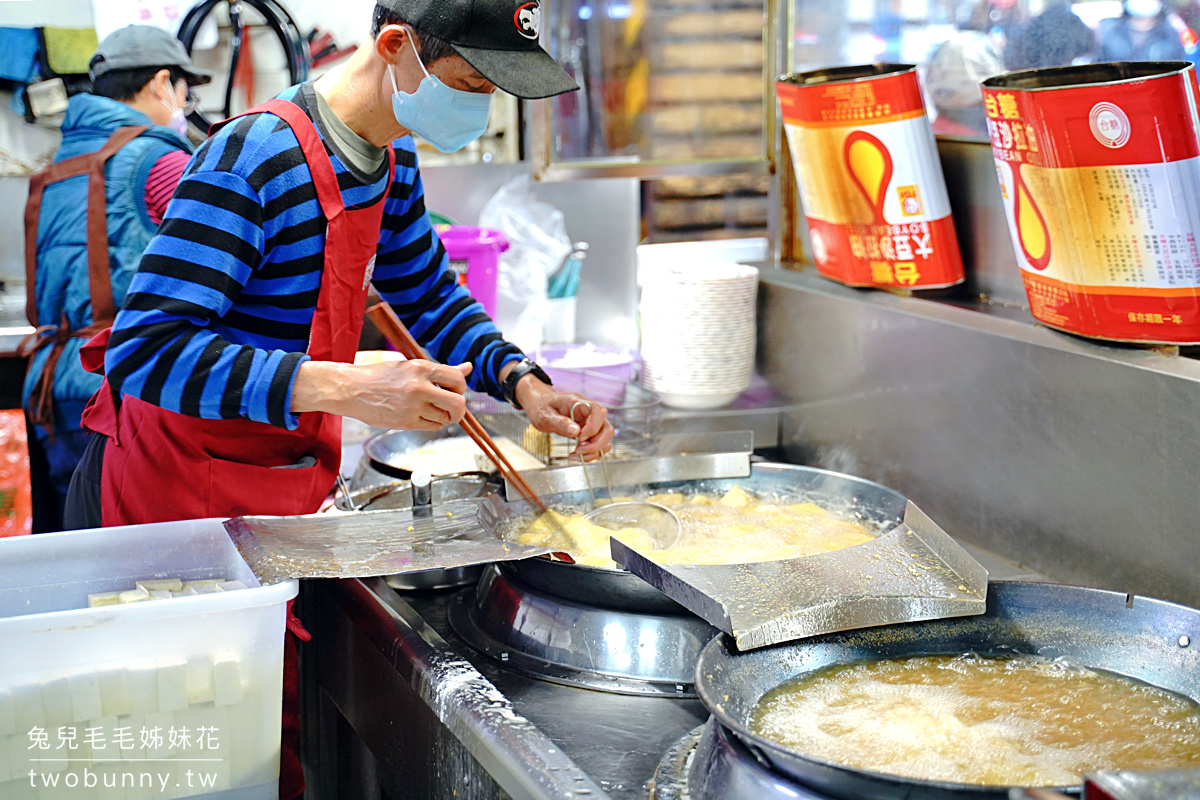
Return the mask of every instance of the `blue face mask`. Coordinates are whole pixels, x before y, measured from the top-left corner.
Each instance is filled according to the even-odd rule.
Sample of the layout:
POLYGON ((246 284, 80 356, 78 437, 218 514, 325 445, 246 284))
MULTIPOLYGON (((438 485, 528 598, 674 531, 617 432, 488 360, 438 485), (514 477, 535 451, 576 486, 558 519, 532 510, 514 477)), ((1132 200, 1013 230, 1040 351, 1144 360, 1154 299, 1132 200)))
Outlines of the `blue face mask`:
MULTIPOLYGON (((414 94, 399 91, 391 64, 388 68, 394 91, 392 98, 394 115, 399 124, 421 137, 438 150, 445 153, 455 152, 481 136, 487 129, 489 116, 491 95, 457 90, 447 86, 435 76, 427 71, 418 54, 417 59, 425 75, 414 94)), ((412 42, 411 34, 407 39, 412 42)))

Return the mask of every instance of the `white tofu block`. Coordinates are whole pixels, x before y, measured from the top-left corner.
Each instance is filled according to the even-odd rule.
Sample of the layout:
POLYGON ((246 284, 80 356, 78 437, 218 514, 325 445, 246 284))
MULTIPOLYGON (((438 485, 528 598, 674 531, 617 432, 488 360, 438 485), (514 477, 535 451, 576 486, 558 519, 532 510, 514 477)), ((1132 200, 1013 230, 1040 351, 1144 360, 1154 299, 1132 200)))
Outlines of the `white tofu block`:
POLYGON ((41 688, 38 684, 20 687, 14 687, 11 691, 17 735, 24 738, 33 727, 40 727, 45 728, 45 719, 42 705, 41 688))
POLYGON ((58 774, 56 782, 53 777, 47 776, 47 783, 52 784, 47 786, 43 785, 39 777, 38 800, 68 800, 79 792, 78 786, 71 788, 66 786, 62 779, 64 777, 58 774))
POLYGON ((240 704, 244 698, 240 660, 230 657, 213 663, 213 675, 215 694, 215 702, 218 707, 225 707, 240 704))
POLYGON ((230 591, 247 589, 248 587, 245 583, 239 580, 234 580, 230 581, 226 581, 219 585, 223 591, 230 591))
POLYGON ((157 674, 158 696, 158 711, 176 711, 184 709, 188 706, 188 667, 186 662, 181 661, 173 664, 160 665, 157 674))
POLYGON ((77 740, 77 745, 76 749, 62 752, 69 752, 69 757, 73 762, 68 765, 68 769, 81 774, 82 770, 85 766, 89 767, 92 759, 92 754, 90 746, 84 743, 84 731, 86 723, 76 724, 77 740))
POLYGON ((70 691, 74 722, 81 723, 103 716, 103 707, 100 688, 99 677, 96 673, 85 673, 70 677, 70 691))
POLYGON ((146 717, 138 715, 132 715, 127 717, 122 717, 118 721, 116 730, 110 740, 110 748, 114 741, 118 742, 119 757, 122 761, 126 761, 150 757, 142 747, 141 733, 145 723, 146 717), (118 739, 117 731, 123 735, 124 739, 118 739))
POLYGON ((46 728, 50 734, 52 746, 56 746, 58 727, 73 725, 72 699, 69 679, 64 677, 44 683, 41 688, 42 702, 46 728))
POLYGON ((105 592, 105 593, 88 594, 88 603, 89 607, 98 607, 119 604, 121 592, 105 592))
POLYGON ((120 751, 115 745, 113 739, 115 730, 120 723, 117 716, 107 716, 92 721, 85 726, 84 735, 80 740, 87 741, 87 729, 93 729, 96 735, 94 741, 91 745, 91 756, 94 763, 101 764, 117 761, 122 757, 120 751))
POLYGON ((122 591, 119 595, 119 603, 122 604, 145 601, 149 599, 149 592, 141 587, 133 590, 122 591))
POLYGON ((213 663, 209 657, 200 656, 189 659, 188 664, 188 705, 196 705, 211 702, 215 699, 213 663))
POLYGON ((61 760, 70 757, 66 750, 56 750, 59 742, 56 732, 52 732, 49 738, 51 750, 35 750, 29 751, 31 759, 47 759, 39 762, 33 762, 32 767, 40 772, 52 775, 63 773, 70 765, 61 760))
POLYGON ((157 728, 157 735, 161 740, 159 746, 149 749, 144 753, 144 757, 157 758, 165 758, 174 755, 176 748, 171 747, 169 734, 174 722, 174 714, 167 712, 161 712, 156 714, 147 715, 145 719, 145 726, 152 738, 157 728))
POLYGON ((198 590, 201 588, 210 587, 219 587, 219 585, 225 581, 222 577, 217 579, 211 579, 187 581, 183 582, 183 588, 193 588, 198 590))
POLYGON ((170 590, 153 590, 149 592, 149 600, 153 601, 156 600, 169 600, 174 596, 170 590))
POLYGON ((30 742, 25 734, 7 738, 11 772, 17 776, 24 776, 28 786, 28 774, 31 769, 37 769, 31 759, 39 757, 38 753, 45 752, 38 750, 28 750, 30 742))
POLYGON ((197 759, 218 759, 214 761, 203 761, 192 764, 191 768, 196 771, 218 775, 218 782, 215 788, 219 790, 230 788, 232 778, 233 764, 237 754, 233 745, 233 732, 230 725, 227 709, 208 706, 190 709, 188 726, 195 737, 188 755, 197 759), (201 727, 208 729, 208 734, 200 734, 201 727))
POLYGON ((97 787, 93 790, 96 800, 124 800, 123 793, 111 788, 115 770, 113 766, 106 764, 99 764, 90 769, 97 775, 97 787))
POLYGON ((131 713, 131 701, 127 670, 119 669, 114 671, 100 674, 99 679, 102 713, 104 717, 114 717, 131 713))
POLYGON ((0 737, 13 735, 17 732, 16 727, 16 719, 14 711, 13 700, 11 694, 6 691, 0 691, 0 737))
POLYGON ((36 789, 31 787, 27 769, 25 773, 18 779, 8 783, 0 785, 0 796, 6 800, 38 800, 38 794, 36 789))
POLYGON ((3 784, 11 780, 16 780, 23 776, 14 774, 12 767, 12 756, 6 739, 0 739, 0 797, 5 797, 3 784))
POLYGON ((195 596, 199 593, 193 588, 189 587, 179 591, 175 591, 171 592, 173 598, 195 596))
POLYGON ((159 711, 159 689, 157 669, 153 667, 139 669, 128 669, 127 678, 129 690, 130 713, 137 716, 142 716, 159 711))
POLYGON ((205 595, 223 592, 219 585, 213 585, 211 586, 202 586, 190 587, 199 595, 205 595))
POLYGON ((171 579, 164 579, 142 580, 136 581, 136 586, 144 589, 149 592, 160 591, 178 591, 183 589, 183 582, 176 577, 171 579))

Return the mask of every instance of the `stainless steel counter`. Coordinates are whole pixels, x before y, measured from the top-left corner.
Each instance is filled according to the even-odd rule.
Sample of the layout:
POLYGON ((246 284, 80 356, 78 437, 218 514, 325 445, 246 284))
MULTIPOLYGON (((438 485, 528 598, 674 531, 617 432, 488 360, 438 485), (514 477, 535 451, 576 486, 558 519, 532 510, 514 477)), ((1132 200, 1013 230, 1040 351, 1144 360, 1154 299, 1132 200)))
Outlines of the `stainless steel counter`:
MULTIPOLYGON (((378 797, 381 789, 393 800, 424 798, 547 800, 554 798, 644 800, 662 756, 709 716, 697 700, 625 696, 557 685, 520 675, 474 653, 450 628, 445 617, 454 591, 397 594, 382 579, 303 582, 299 614, 315 637, 303 650, 305 745, 309 774, 308 800, 356 800, 378 797)), ((1038 579, 1044 577, 975 547, 970 550, 998 578, 1038 579)))

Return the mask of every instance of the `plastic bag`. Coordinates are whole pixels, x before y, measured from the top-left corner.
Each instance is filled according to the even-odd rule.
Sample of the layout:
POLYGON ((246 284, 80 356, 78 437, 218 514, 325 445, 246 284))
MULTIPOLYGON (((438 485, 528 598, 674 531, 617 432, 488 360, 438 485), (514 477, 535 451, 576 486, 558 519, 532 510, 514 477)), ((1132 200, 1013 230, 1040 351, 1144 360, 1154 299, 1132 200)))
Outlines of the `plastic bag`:
POLYGON ((0 410, 0 537, 30 534, 32 530, 32 518, 30 464, 24 413, 20 410, 0 410))
POLYGON ((533 196, 531 178, 520 176, 509 181, 497 191, 480 212, 479 226, 502 231, 511 246, 500 257, 498 277, 496 322, 507 338, 527 352, 534 350, 543 343, 543 322, 548 312, 547 296, 548 278, 573 250, 562 212, 533 196))

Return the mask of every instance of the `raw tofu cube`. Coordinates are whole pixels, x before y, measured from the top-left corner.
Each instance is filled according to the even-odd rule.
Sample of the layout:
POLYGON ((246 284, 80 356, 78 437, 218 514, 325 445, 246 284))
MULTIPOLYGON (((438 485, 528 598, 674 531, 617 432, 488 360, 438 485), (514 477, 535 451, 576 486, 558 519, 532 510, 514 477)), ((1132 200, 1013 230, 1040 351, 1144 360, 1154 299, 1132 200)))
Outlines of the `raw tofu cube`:
POLYGON ((137 589, 125 591, 119 593, 119 603, 122 604, 145 601, 149 599, 149 591, 138 587, 137 589))
POLYGON ((158 746, 147 750, 145 757, 163 758, 173 755, 175 748, 170 747, 170 731, 174 724, 174 714, 167 712, 161 712, 156 714, 148 715, 145 719, 145 726, 152 743, 155 738, 160 740, 158 746))
POLYGON ((121 757, 121 752, 114 743, 115 730, 120 724, 117 716, 108 716, 91 721, 84 728, 82 741, 89 744, 93 761, 97 763, 104 763, 118 761, 121 757))
POLYGON ((0 797, 5 797, 3 784, 11 780, 17 780, 23 776, 13 774, 12 767, 12 758, 8 742, 4 739, 0 739, 0 797))
POLYGON ((69 679, 74 722, 80 723, 103 716, 103 708, 99 678, 96 673, 88 673, 73 676, 69 679))
POLYGON ((136 582, 136 586, 144 589, 149 592, 160 591, 179 591, 183 589, 183 582, 176 577, 171 579, 140 580, 136 582))
POLYGON ((40 775, 38 779, 38 800, 67 800, 79 792, 78 786, 71 788, 66 786, 62 780, 62 776, 58 775, 53 776, 47 775, 44 782, 40 775))
POLYGON ((42 761, 36 761, 31 764, 32 768, 42 773, 53 774, 59 774, 65 771, 69 766, 65 761, 61 760, 70 757, 65 749, 61 750, 57 749, 60 742, 59 730, 56 728, 48 730, 48 742, 50 746, 49 750, 36 749, 28 751, 30 759, 46 759, 42 761))
POLYGON ((142 731, 145 725, 146 717, 137 714, 119 719, 110 743, 110 748, 115 742, 121 761, 127 761, 149 757, 142 747, 142 731))
POLYGON ((187 662, 181 662, 159 666, 157 675, 158 693, 158 711, 178 711, 188 707, 188 669, 187 662))
POLYGON ((149 593, 149 600, 167 600, 171 599, 173 595, 170 590, 151 590, 149 593))
POLYGON ((186 724, 194 736, 187 756, 197 759, 220 759, 216 761, 206 761, 195 764, 192 768, 205 773, 219 775, 216 789, 229 789, 233 762, 239 754, 234 746, 234 731, 231 727, 229 713, 226 709, 207 705, 190 709, 187 720, 175 724, 186 724), (200 728, 205 728, 206 733, 201 733, 200 728))
POLYGON ((200 656, 189 659, 188 664, 188 705, 196 705, 211 702, 215 699, 213 667, 212 661, 207 656, 200 656))
POLYGON ((41 693, 41 687, 37 685, 32 685, 21 687, 14 687, 11 691, 16 727, 17 737, 25 737, 32 728, 37 727, 45 728, 46 721, 44 716, 41 693))
POLYGON ((10 763, 10 770, 15 776, 26 776, 26 785, 28 785, 28 772, 35 766, 31 759, 41 757, 41 753, 49 751, 29 750, 30 739, 24 735, 18 735, 7 739, 10 763))
POLYGON ((205 586, 200 586, 190 587, 199 595, 204 595, 216 593, 220 593, 222 590, 220 585, 207 585, 205 586))
POLYGON ((61 726, 68 726, 74 722, 74 717, 72 709, 72 698, 69 678, 60 678, 43 684, 41 690, 43 708, 45 719, 45 726, 50 733, 52 742, 56 742, 57 729, 61 726))
POLYGON ((171 592, 172 597, 178 598, 179 597, 195 596, 199 593, 193 588, 189 587, 179 591, 175 591, 171 592))
POLYGON ((218 707, 222 707, 240 704, 244 699, 240 662, 237 658, 226 658, 213 663, 213 674, 215 690, 215 702, 218 707))
POLYGON ((39 800, 36 788, 31 788, 27 769, 25 774, 19 778, 5 784, 0 785, 0 796, 7 800, 39 800))
POLYGON ((219 587, 219 585, 225 581, 222 577, 218 579, 210 579, 189 581, 183 582, 183 588, 193 588, 198 590, 204 587, 219 587))
POLYGON ((230 581, 226 581, 220 584, 220 588, 224 591, 230 591, 246 589, 249 587, 244 582, 237 580, 230 581))
POLYGON ((101 674, 98 679, 100 690, 102 714, 106 717, 115 717, 131 713, 131 703, 127 672, 124 668, 101 674))
POLYGON ((16 734, 17 729, 12 696, 8 691, 0 691, 0 737, 9 736, 16 734))
POLYGON ((143 716, 159 711, 159 686, 157 669, 153 667, 141 669, 128 669, 127 675, 130 703, 130 713, 137 716, 143 716))
POLYGON ((121 592, 107 592, 103 593, 88 594, 88 603, 89 607, 98 607, 118 604, 121 592))

